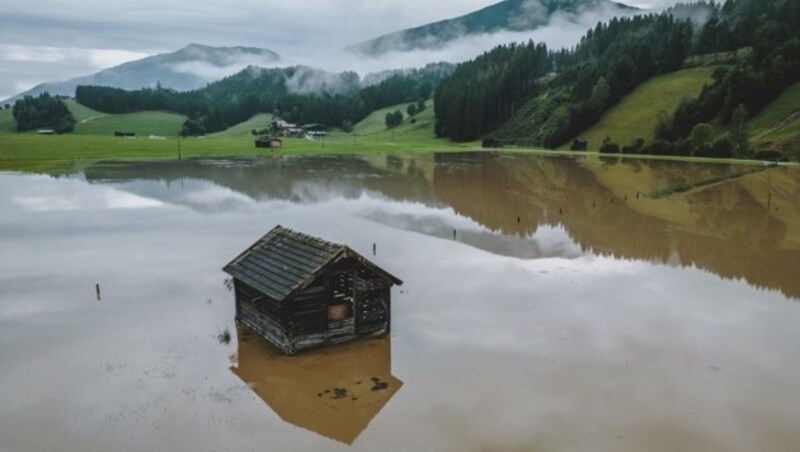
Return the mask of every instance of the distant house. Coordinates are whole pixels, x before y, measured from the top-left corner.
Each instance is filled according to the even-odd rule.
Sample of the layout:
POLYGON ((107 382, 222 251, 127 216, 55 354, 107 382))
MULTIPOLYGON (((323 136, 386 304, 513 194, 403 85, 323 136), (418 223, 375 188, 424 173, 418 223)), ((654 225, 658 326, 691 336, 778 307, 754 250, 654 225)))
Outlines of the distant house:
POLYGON ((314 137, 321 137, 327 135, 327 127, 321 124, 315 123, 307 124, 300 127, 302 128, 307 135, 314 137))
POLYGON ((489 137, 491 138, 484 138, 482 142, 482 147, 485 148, 500 148, 504 147, 504 143, 500 140, 493 138, 489 137))
POLYGON ((37 133, 43 135, 52 135, 56 134, 56 131, 54 129, 50 128, 43 128, 37 130, 37 133))
POLYGON ((278 149, 282 148, 283 141, 278 138, 275 138, 267 136, 260 136, 255 139, 255 146, 258 148, 267 148, 278 149))
POLYGON ((582 137, 578 137, 576 138, 575 138, 572 144, 570 149, 573 151, 586 151, 588 148, 588 140, 582 137))
POLYGON ((287 137, 302 138, 306 136, 306 132, 303 129, 292 124, 293 127, 290 127, 283 130, 283 135, 287 137))
POLYGON ((285 354, 292 355, 307 349, 385 335, 390 329, 391 307, 391 287, 403 282, 346 246, 332 243, 278 226, 223 268, 233 279, 236 303, 236 320, 261 335, 285 354))

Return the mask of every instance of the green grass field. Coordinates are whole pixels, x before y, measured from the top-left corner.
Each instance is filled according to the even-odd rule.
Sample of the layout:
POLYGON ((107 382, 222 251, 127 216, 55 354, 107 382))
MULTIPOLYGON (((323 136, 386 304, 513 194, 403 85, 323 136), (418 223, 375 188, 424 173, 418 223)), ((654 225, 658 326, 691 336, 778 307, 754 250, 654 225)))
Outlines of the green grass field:
POLYGON ((65 103, 75 119, 75 120, 79 122, 102 116, 106 116, 106 114, 97 111, 78 103, 74 100, 70 99, 66 99, 65 103))
MULTIPOLYGON (((262 113, 228 130, 201 138, 178 138, 174 135, 165 140, 152 140, 142 134, 151 133, 167 136, 164 129, 146 129, 150 125, 156 128, 158 121, 167 122, 157 127, 178 127, 183 121, 183 117, 155 112, 146 112, 130 115, 106 115, 76 126, 76 133, 61 135, 40 135, 33 133, 0 133, 0 170, 43 172, 54 174, 66 173, 100 160, 134 159, 139 160, 173 159, 182 158, 209 157, 253 157, 275 155, 352 154, 426 153, 470 150, 476 147, 474 143, 458 144, 434 137, 433 128, 434 115, 431 107, 415 117, 414 124, 408 118, 392 132, 383 125, 385 112, 397 110, 399 106, 383 110, 379 126, 376 119, 380 112, 374 114, 355 126, 356 131, 372 130, 370 134, 360 133, 347 134, 334 129, 324 140, 284 138, 282 150, 255 149, 251 129, 266 127, 271 115, 262 113), (135 131, 139 135, 135 140, 112 137, 114 129, 135 131), (99 126, 88 126, 98 120, 99 126)), ((91 110, 81 110, 82 117, 93 117, 91 110)), ((0 127, 4 118, 0 115, 0 127)))
POLYGON ((173 137, 178 136, 186 117, 176 114, 161 112, 148 112, 114 115, 104 115, 81 121, 76 124, 74 134, 78 135, 111 136, 117 131, 135 132, 139 138, 145 138, 150 136, 173 137))
MULTIPOLYGON (((650 79, 641 85, 618 104, 610 109, 595 125, 580 135, 589 141, 589 150, 598 150, 607 135, 618 145, 628 145, 639 137, 652 142, 657 118, 660 111, 665 111, 669 114, 673 113, 683 98, 698 96, 705 83, 710 82, 714 67, 699 67, 679 71, 650 79)), ((571 143, 566 143, 561 149, 568 149, 571 143)))
POLYGON ((795 139, 800 137, 800 117, 794 118, 794 120, 786 121, 787 118, 794 113, 800 111, 800 83, 796 83, 785 90, 778 99, 763 110, 748 123, 749 130, 754 131, 752 138, 755 142, 772 141, 783 141, 795 139))
POLYGON ((231 138, 236 137, 247 137, 252 140, 252 129, 261 130, 269 127, 271 122, 272 114, 268 113, 262 113, 254 116, 248 120, 232 127, 224 131, 209 135, 210 137, 221 138, 227 137, 231 138))
MULTIPOLYGON (((424 146, 431 145, 453 144, 447 140, 436 138, 434 130, 435 116, 433 102, 428 100, 424 111, 411 118, 404 112, 409 104, 402 104, 378 110, 354 126, 354 133, 359 135, 358 140, 365 143, 376 143, 388 145, 395 145, 399 144, 424 146), (403 111, 404 117, 403 123, 392 130, 387 128, 385 124, 385 118, 386 114, 398 110, 403 111)), ((469 143, 462 143, 460 147, 474 147, 479 146, 479 141, 469 143)))
POLYGON ((12 109, 4 109, 0 111, 0 134, 5 133, 16 133, 16 123, 13 117, 12 109))

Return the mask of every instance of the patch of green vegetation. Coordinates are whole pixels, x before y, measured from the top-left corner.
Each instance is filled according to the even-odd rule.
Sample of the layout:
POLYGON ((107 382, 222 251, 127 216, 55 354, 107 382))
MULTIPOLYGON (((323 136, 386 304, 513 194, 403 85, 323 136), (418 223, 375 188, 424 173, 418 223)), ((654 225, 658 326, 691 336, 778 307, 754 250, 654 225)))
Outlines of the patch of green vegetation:
POLYGON ((152 140, 142 137, 131 139, 118 138, 108 135, 82 135, 78 134, 48 135, 9 133, 0 133, 0 170, 46 173, 61 173, 64 168, 87 165, 94 161, 105 160, 146 160, 189 158, 222 157, 260 157, 290 155, 423 153, 464 151, 475 148, 468 144, 456 144, 448 140, 435 138, 429 126, 408 123, 397 127, 394 143, 391 139, 391 133, 382 133, 366 137, 343 134, 332 134, 324 140, 312 140, 301 138, 284 138, 282 150, 256 149, 251 134, 228 136, 210 135, 204 139, 175 137, 165 140, 152 140))
POLYGON ((252 137, 252 129, 261 130, 270 127, 270 122, 273 114, 265 113, 255 115, 248 120, 232 127, 224 131, 210 135, 214 137, 252 137))
POLYGON ((387 113, 392 113, 399 110, 403 113, 404 121, 408 119, 406 112, 407 104, 399 104, 396 105, 380 109, 373 112, 353 127, 353 132, 360 135, 369 135, 378 133, 388 130, 385 121, 387 113))
MULTIPOLYGON (((434 133, 435 115, 432 101, 427 101, 425 110, 411 117, 404 113, 404 118, 401 124, 391 129, 387 128, 385 124, 385 114, 399 110, 404 112, 409 104, 402 104, 376 111, 354 127, 354 133, 359 135, 358 140, 364 143, 381 143, 389 145, 399 144, 434 145, 446 143, 452 145, 454 144, 449 140, 437 138, 434 133)), ((475 145, 475 143, 462 143, 460 147, 467 147, 475 145)))
POLYGON ((186 117, 172 113, 148 111, 137 113, 114 115, 104 115, 79 121, 75 128, 76 135, 113 136, 115 131, 134 132, 139 138, 145 138, 151 135, 166 137, 174 137, 178 135, 186 117))
POLYGON ((764 166, 726 176, 718 177, 704 180, 694 183, 682 183, 645 195, 646 198, 655 199, 662 199, 670 196, 674 194, 682 193, 690 191, 694 189, 731 180, 740 178, 748 175, 766 170, 768 167, 764 166))
POLYGON ((79 122, 98 117, 105 116, 105 114, 94 110, 80 104, 72 99, 66 99, 64 102, 72 114, 75 119, 79 122))
POLYGON ((754 141, 775 140, 782 140, 791 138, 800 134, 800 83, 796 83, 785 90, 777 100, 773 102, 748 122, 748 128, 751 132, 754 141), (794 114, 798 115, 792 119, 789 118, 794 114))
POLYGON ((748 58, 752 55, 752 47, 745 47, 734 51, 720 52, 698 55, 692 55, 686 58, 684 65, 688 68, 702 66, 716 66, 722 64, 735 64, 748 58))
MULTIPOLYGON (((641 85, 619 103, 604 114, 598 123, 580 135, 588 140, 590 149, 597 151, 607 136, 615 143, 626 146, 638 138, 644 138, 648 144, 654 140, 654 130, 659 112, 663 111, 672 115, 682 99, 688 96, 697 96, 705 84, 710 82, 714 67, 700 67, 687 69, 652 78, 641 85)), ((571 143, 566 143, 561 149, 568 149, 571 143)))
POLYGON ((13 113, 11 109, 4 109, 0 111, 0 134, 5 133, 12 133, 16 132, 16 123, 13 117, 13 113))

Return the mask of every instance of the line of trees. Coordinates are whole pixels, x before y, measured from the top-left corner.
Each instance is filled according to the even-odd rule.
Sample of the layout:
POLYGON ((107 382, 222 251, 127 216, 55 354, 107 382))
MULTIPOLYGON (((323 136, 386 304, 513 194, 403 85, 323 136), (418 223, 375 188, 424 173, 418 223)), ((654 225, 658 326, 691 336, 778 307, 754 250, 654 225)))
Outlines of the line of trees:
POLYGON ((276 68, 269 69, 251 68, 195 91, 179 92, 159 87, 133 91, 97 86, 79 86, 76 90, 76 100, 85 106, 107 113, 127 113, 148 110, 168 111, 183 114, 189 118, 184 125, 183 134, 192 135, 221 131, 246 120, 258 113, 269 112, 279 115, 288 121, 299 123, 321 123, 330 126, 351 126, 375 110, 389 106, 428 98, 436 84, 449 73, 448 66, 436 64, 420 69, 398 72, 372 85, 361 88, 356 73, 343 73, 342 77, 348 80, 348 89, 323 87, 312 92, 298 91, 296 87, 298 76, 307 79, 325 73, 304 67, 276 68))
POLYGON ((502 45, 472 61, 459 65, 453 75, 442 82, 436 93, 437 135, 460 141, 474 140, 496 130, 514 116, 522 114, 530 119, 524 127, 532 126, 533 130, 505 129, 500 132, 506 140, 524 136, 535 145, 555 148, 598 120, 603 113, 647 78, 682 67, 691 36, 691 23, 665 14, 612 19, 609 23, 601 23, 587 33, 575 48, 549 52, 545 44, 502 45))

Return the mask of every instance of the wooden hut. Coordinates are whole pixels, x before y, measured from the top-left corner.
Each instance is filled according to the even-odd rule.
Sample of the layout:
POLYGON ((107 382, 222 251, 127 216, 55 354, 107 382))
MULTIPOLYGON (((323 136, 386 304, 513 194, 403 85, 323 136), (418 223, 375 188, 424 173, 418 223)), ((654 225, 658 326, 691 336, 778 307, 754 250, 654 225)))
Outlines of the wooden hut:
POLYGON ((389 332, 391 313, 391 286, 403 283, 346 246, 332 243, 278 226, 259 240, 225 267, 224 271, 232 276, 236 301, 236 320, 260 334, 285 354, 292 355, 301 351, 327 345, 380 336, 389 332))
POLYGON ((488 138, 484 138, 482 142, 482 147, 485 148, 502 148, 504 147, 504 143, 500 140, 490 137, 488 138))
POLYGON ((578 137, 576 138, 575 138, 572 144, 570 149, 573 151, 586 151, 588 148, 588 140, 582 137, 578 137))
POLYGON ((278 138, 274 138, 266 136, 261 136, 255 139, 255 146, 258 148, 267 148, 278 149, 282 148, 283 141, 278 138))

